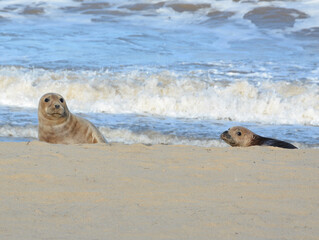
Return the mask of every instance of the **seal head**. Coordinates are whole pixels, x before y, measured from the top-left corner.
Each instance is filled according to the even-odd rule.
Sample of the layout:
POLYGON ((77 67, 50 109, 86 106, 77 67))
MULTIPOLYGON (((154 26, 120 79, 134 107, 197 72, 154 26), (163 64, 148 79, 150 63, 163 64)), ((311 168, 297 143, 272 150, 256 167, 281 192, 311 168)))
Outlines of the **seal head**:
POLYGON ((72 114, 69 110, 66 103, 65 99, 59 94, 55 93, 47 93, 41 97, 39 102, 38 109, 38 117, 39 123, 38 134, 39 140, 51 143, 73 144, 80 143, 105 143, 106 141, 102 134, 99 131, 92 123, 87 120, 80 117, 72 114))
POLYGON ((228 131, 223 132, 220 136, 220 138, 230 145, 234 147, 239 147, 260 146, 271 146, 291 149, 298 148, 293 145, 287 142, 275 139, 260 136, 254 133, 248 129, 243 127, 238 126, 230 128, 228 131))
POLYGON ((69 116, 69 112, 68 108, 64 99, 61 95, 52 93, 47 93, 41 97, 40 102, 39 100, 38 115, 39 119, 49 122, 51 121, 56 123, 65 121, 69 116))

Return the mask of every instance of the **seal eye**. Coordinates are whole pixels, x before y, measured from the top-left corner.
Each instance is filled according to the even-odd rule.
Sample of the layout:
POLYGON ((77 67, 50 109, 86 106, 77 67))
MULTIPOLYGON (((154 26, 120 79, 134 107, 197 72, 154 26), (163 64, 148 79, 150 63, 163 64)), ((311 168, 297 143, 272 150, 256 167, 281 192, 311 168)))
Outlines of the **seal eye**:
POLYGON ((63 103, 64 101, 64 99, 62 98, 60 98, 60 102, 63 103))
POLYGON ((50 101, 49 98, 44 98, 46 99, 43 101, 48 102, 50 101))
POLYGON ((241 136, 241 132, 237 132, 237 135, 240 136, 241 136))

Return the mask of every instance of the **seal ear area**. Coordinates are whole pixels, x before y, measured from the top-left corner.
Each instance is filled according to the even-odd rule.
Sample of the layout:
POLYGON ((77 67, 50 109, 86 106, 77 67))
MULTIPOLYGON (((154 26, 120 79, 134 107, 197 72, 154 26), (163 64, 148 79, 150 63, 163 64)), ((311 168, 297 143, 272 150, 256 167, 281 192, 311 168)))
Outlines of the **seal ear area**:
POLYGON ((296 149, 298 148, 293 145, 287 142, 275 139, 269 138, 263 138, 263 143, 260 145, 266 146, 270 146, 282 148, 291 149, 296 149))

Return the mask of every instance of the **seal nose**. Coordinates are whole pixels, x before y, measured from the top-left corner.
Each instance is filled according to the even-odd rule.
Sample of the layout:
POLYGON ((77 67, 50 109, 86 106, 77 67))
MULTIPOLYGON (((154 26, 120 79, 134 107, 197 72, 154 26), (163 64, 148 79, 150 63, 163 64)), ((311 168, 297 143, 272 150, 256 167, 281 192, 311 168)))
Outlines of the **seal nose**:
POLYGON ((228 138, 231 136, 229 134, 228 131, 224 131, 220 136, 221 139, 228 138))
POLYGON ((55 105, 55 108, 58 109, 60 108, 60 105, 55 105))

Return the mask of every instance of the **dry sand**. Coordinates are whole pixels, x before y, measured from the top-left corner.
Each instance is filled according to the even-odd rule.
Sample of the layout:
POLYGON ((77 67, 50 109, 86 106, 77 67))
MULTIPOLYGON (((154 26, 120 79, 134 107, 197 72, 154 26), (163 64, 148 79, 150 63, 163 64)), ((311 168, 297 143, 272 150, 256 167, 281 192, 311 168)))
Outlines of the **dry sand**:
POLYGON ((35 141, 30 143, 0 143, 0 240, 30 240, 59 239, 63 240, 126 239, 140 240, 165 239, 192 239, 196 240, 207 239, 227 240, 232 239, 287 239, 306 240, 319 239, 319 149, 287 150, 268 147, 234 148, 205 148, 190 146, 177 146, 157 145, 153 146, 113 144, 109 145, 55 145, 35 141))

